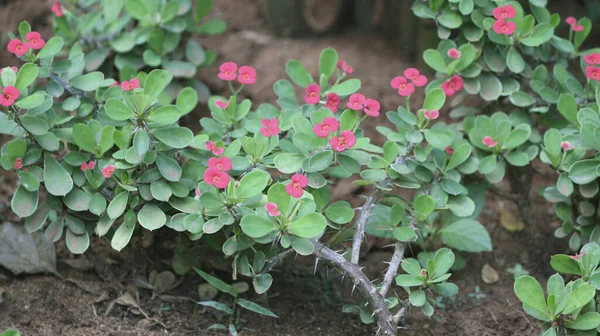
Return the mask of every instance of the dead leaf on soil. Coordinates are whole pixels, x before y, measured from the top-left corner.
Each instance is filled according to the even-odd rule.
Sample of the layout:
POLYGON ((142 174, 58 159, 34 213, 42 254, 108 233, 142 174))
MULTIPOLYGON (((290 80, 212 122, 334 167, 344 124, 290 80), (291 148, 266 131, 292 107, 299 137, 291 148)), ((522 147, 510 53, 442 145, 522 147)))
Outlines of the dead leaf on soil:
POLYGON ((164 324, 156 319, 152 318, 141 308, 137 302, 130 293, 126 293, 114 300, 110 302, 104 315, 107 316, 112 310, 116 304, 123 306, 128 307, 130 311, 136 315, 141 314, 147 319, 166 328, 164 324))
POLYGON ((85 258, 80 258, 78 259, 59 259, 59 262, 63 263, 74 269, 82 272, 86 272, 92 270, 93 266, 90 260, 85 258))
POLYGON ((492 284, 496 283, 499 279, 499 275, 496 270, 489 265, 490 264, 485 264, 482 269, 481 274, 482 280, 487 284, 492 284))
POLYGON ((47 240, 43 233, 37 232, 32 234, 27 231, 23 225, 6 222, 0 226, 0 264, 16 275, 23 273, 52 273, 61 277, 56 268, 56 251, 53 243, 47 240))
POLYGON ((500 223, 507 231, 512 232, 518 232, 524 230, 525 226, 522 220, 518 217, 514 215, 508 210, 504 206, 504 202, 498 202, 498 205, 496 209, 499 214, 500 218, 500 223))
POLYGON ((154 288, 154 292, 153 296, 160 294, 171 289, 176 281, 176 277, 172 272, 168 271, 164 271, 155 275, 151 281, 154 288))
POLYGON ((203 283, 198 286, 198 293, 200 301, 210 301, 214 299, 220 291, 217 288, 212 285, 208 283, 203 283))

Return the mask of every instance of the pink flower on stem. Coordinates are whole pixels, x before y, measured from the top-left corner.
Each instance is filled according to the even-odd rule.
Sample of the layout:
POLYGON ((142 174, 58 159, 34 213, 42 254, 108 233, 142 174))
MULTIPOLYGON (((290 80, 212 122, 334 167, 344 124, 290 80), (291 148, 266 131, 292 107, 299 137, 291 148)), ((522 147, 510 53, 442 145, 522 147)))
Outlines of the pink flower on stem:
POLYGON ((482 139, 482 143, 486 146, 490 148, 495 148, 498 143, 498 141, 494 141, 492 137, 490 136, 486 136, 482 139))
POLYGON ((57 17, 62 17, 64 14, 60 2, 57 2, 53 5, 52 5, 51 9, 57 17))
POLYGON ((93 170, 95 168, 96 162, 94 161, 89 161, 87 165, 88 165, 88 169, 93 170))
POLYGON ((116 169, 117 168, 113 165, 108 165, 101 169, 101 171, 102 175, 106 178, 110 178, 114 173, 116 169))
POLYGON ((454 151, 450 146, 447 146, 445 149, 446 154, 451 155, 455 152, 454 151))
POLYGON ((224 101, 219 99, 215 101, 215 106, 221 109, 226 109, 229 105, 229 101, 224 101))
POLYGON ((460 76, 456 75, 453 75, 449 80, 442 83, 441 88, 444 92, 447 97, 452 96, 457 92, 462 90, 463 86, 463 80, 460 76))
POLYGON ((497 20, 493 25, 493 29, 496 34, 511 35, 516 29, 516 25, 514 22, 501 20, 497 20))
POLYGON ((23 167, 22 162, 22 158, 18 157, 15 160, 14 169, 21 169, 23 167))
POLYGON ((291 183, 289 183, 286 187, 286 192, 291 196, 295 198, 300 198, 303 194, 304 190, 302 189, 304 188, 308 185, 308 181, 307 177, 301 174, 294 174, 291 178, 291 183))
POLYGON ((81 168, 80 166, 81 171, 85 172, 88 168, 88 164, 86 162, 82 162, 84 163, 81 163, 81 168))
POLYGON ((26 54, 29 50, 30 49, 30 45, 18 39, 11 39, 7 46, 8 51, 18 56, 22 56, 26 54))
POLYGON ((350 109, 358 111, 363 109, 364 107, 365 100, 365 96, 356 92, 349 97, 349 102, 348 100, 347 107, 350 109))
POLYGON ((224 156, 220 158, 218 158, 212 157, 208 159, 208 168, 215 169, 226 172, 232 169, 232 163, 231 159, 225 156, 224 156))
POLYGON ((366 99, 364 105, 364 110, 363 110, 366 114, 370 116, 375 117, 379 116, 380 104, 377 100, 371 99, 366 99))
POLYGON ((279 119, 276 118, 272 119, 263 119, 261 122, 263 126, 262 128, 261 126, 260 132, 263 136, 267 137, 276 136, 280 133, 280 129, 278 125, 278 120, 279 119))
POLYGON ((515 8, 511 5, 506 5, 502 7, 498 7, 493 10, 493 15, 495 19, 499 20, 510 19, 515 17, 516 16, 516 12, 515 8))
POLYGON ((356 136, 350 130, 342 131, 340 137, 332 137, 330 140, 330 144, 333 149, 337 152, 342 152, 347 149, 354 146, 356 143, 356 136))
POLYGON ((581 253, 577 254, 573 255, 575 256, 570 256, 570 258, 577 261, 581 259, 586 253, 586 251, 582 251, 581 253))
POLYGON ((438 118, 439 116, 439 111, 435 110, 430 110, 432 111, 426 110, 423 111, 423 112, 425 119, 430 120, 434 120, 438 118))
MULTIPOLYGON (((588 79, 593 80, 600 81, 600 68, 599 68, 592 66, 587 66, 586 69, 586 76, 588 79)), ((0 103, 1 105, 1 101, 0 103)))
POLYGON ((572 25, 571 28, 574 32, 579 32, 583 31, 585 27, 583 25, 575 24, 577 25, 572 25))
POLYGON ((238 68, 236 63, 232 62, 226 62, 222 64, 221 64, 219 68, 220 73, 219 71, 218 77, 222 80, 227 81, 233 81, 236 79, 237 75, 237 70, 238 68))
POLYGON ((269 202, 265 204, 264 208, 270 216, 276 217, 277 216, 281 215, 281 213, 278 209, 277 204, 273 202, 269 202))
POLYGON ((335 93, 332 92, 326 95, 326 102, 323 107, 329 108, 333 113, 336 113, 338 109, 338 105, 340 104, 340 96, 335 93))
POLYGON ((0 95, 0 105, 7 106, 7 107, 13 105, 15 101, 19 98, 20 94, 19 90, 16 88, 12 86, 5 86, 0 95))
POLYGON ((450 58, 455 59, 459 59, 461 55, 461 53, 458 49, 454 48, 452 48, 448 50, 447 54, 450 58))
POLYGON ((321 90, 320 86, 317 84, 309 84, 305 89, 305 94, 304 99, 306 104, 318 104, 320 100, 320 96, 321 90))
POLYGON ((339 60, 337 64, 338 69, 339 69, 345 74, 352 74, 353 72, 353 68, 346 63, 345 61, 341 60, 339 60))
POLYGON ((426 85, 428 81, 426 77, 426 76, 420 74, 419 70, 415 68, 409 68, 404 71, 404 76, 408 79, 410 79, 413 84, 418 87, 421 87, 426 85))
POLYGON ((238 80, 241 84, 248 85, 254 84, 256 81, 256 77, 257 73, 256 69, 250 66, 241 66, 239 70, 239 73, 238 80))
POLYGON ((397 90, 397 91, 400 96, 407 97, 411 95, 415 91, 415 87, 413 84, 408 82, 408 81, 405 77, 401 76, 396 76, 398 77, 393 78, 390 83, 391 87, 397 90))
POLYGON ((573 25, 577 24, 577 19, 571 16, 570 16, 565 19, 565 21, 566 23, 572 26, 573 25))
POLYGON ((40 33, 33 31, 26 34, 26 38, 32 48, 36 50, 42 49, 45 45, 45 40, 42 39, 40 33))
POLYGON ((128 91, 140 88, 140 83, 138 79, 137 78, 133 78, 129 81, 124 81, 120 84, 122 89, 125 91, 128 91))
POLYGON ((225 189, 229 183, 231 178, 227 173, 214 168, 209 168, 204 172, 203 179, 208 185, 212 185, 219 189, 225 189))
POLYGON ((589 65, 596 65, 600 64, 600 53, 596 52, 594 52, 584 56, 584 61, 589 65))
POLYGON ((328 117, 323 119, 322 123, 318 123, 314 125, 313 130, 316 135, 321 138, 325 138, 329 136, 330 134, 338 131, 340 125, 339 121, 335 118, 331 117, 328 117))
MULTIPOLYGON (((18 68, 15 66, 11 66, 10 68, 16 73, 18 72, 18 68)), ((5 68, 0 68, 0 75, 1 75, 4 69, 5 68)))
POLYGON ((573 147, 568 141, 564 141, 562 142, 561 143, 561 148, 566 151, 573 149, 573 147))
POLYGON ((201 195, 201 194, 200 190, 196 188, 195 191, 195 197, 194 197, 196 200, 200 200, 199 199, 201 195))
POLYGON ((205 145, 205 149, 208 150, 212 151, 213 154, 219 156, 223 154, 224 150, 224 148, 220 147, 218 147, 214 141, 208 141, 205 145))

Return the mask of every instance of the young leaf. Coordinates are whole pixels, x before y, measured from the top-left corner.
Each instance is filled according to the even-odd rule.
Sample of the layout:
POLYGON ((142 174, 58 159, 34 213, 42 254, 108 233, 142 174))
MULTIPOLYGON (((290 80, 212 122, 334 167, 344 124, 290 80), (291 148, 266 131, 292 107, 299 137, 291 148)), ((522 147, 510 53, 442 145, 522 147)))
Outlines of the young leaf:
POLYGON ((269 310, 253 302, 240 298, 238 298, 237 303, 239 306, 246 309, 256 313, 271 317, 277 318, 279 317, 269 310))
POLYGON ((514 290, 516 295, 523 304, 535 309, 536 310, 543 313, 548 314, 548 309, 544 295, 544 294, 540 285, 533 277, 526 275, 528 276, 522 276, 516 279, 514 286, 514 290))
MULTIPOLYGON (((225 293, 227 293, 233 296, 233 297, 237 297, 238 295, 237 291, 230 285, 219 279, 199 269, 194 267, 194 269, 198 275, 199 275, 206 281, 221 291, 225 293)), ((237 300, 241 300, 243 299, 239 299, 237 300)))

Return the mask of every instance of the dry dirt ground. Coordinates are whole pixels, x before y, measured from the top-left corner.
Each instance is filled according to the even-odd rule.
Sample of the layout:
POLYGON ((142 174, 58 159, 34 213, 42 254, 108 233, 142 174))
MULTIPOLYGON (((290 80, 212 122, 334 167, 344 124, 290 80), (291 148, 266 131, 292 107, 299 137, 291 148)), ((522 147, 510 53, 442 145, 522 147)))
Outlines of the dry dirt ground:
MULTIPOLYGON (((120 257, 106 251, 104 242, 96 240, 95 252, 117 263, 101 267, 84 257, 80 259, 76 268, 60 263, 59 270, 67 280, 41 275, 15 277, 0 269, 0 330, 7 327, 19 327, 25 336, 78 335, 204 335, 206 328, 221 319, 186 299, 198 300, 199 277, 188 274, 180 286, 167 293, 168 297, 151 298, 150 290, 138 289, 140 309, 131 309, 118 305, 109 311, 110 301, 127 292, 136 293, 131 282, 120 279, 128 265, 120 257), (151 319, 140 316, 142 309, 151 319)), ((549 177, 537 177, 531 195, 534 204, 528 225, 522 232, 509 232, 501 226, 497 210, 500 199, 490 194, 480 219, 491 233, 494 252, 465 255, 469 267, 453 275, 452 279, 460 287, 460 293, 454 301, 445 301, 446 309, 437 308, 436 318, 427 319, 417 310, 410 313, 404 333, 408 335, 446 335, 469 336, 534 335, 538 331, 536 323, 524 315, 512 290, 513 279, 507 268, 519 263, 538 279, 546 278, 553 273, 548 265, 550 254, 566 252, 566 242, 555 239, 552 233, 558 224, 552 214, 552 210, 536 193, 549 177), (490 285, 482 283, 480 271, 486 263, 498 270, 499 282, 490 285)), ((341 57, 355 68, 354 76, 363 80, 363 93, 380 101, 384 109, 394 109, 401 101, 389 86, 389 80, 411 65, 380 36, 355 34, 351 29, 340 35, 314 39, 293 40, 274 37, 266 27, 259 0, 217 0, 213 16, 225 19, 230 26, 224 35, 201 39, 202 44, 218 51, 219 62, 228 60, 255 66, 259 74, 257 83, 244 91, 256 104, 275 101, 272 86, 276 80, 285 76, 284 63, 291 58, 300 59, 310 71, 316 72, 319 52, 329 46, 336 48, 341 57)), ((313 277, 311 259, 298 259, 299 263, 288 263, 280 268, 269 297, 252 297, 279 315, 279 319, 266 318, 249 313, 242 314, 239 324, 245 328, 241 335, 372 335, 375 331, 362 325, 357 318, 340 312, 343 302, 358 300, 357 294, 350 296, 350 284, 343 282, 323 265, 313 277)), ((27 18, 38 31, 49 33, 49 5, 43 0, 0 0, 0 32, 14 30, 19 22, 27 18)), ((374 247, 362 260, 373 277, 381 273, 390 254, 389 249, 374 247)), ((15 184, 14 176, 1 171, 0 200, 4 204, 3 217, 11 217, 7 208, 15 184)), ((160 270, 168 269, 160 260, 165 254, 134 251, 136 262, 160 270)), ((199 75, 216 94, 226 89, 216 78, 216 67, 200 71, 199 75)), ((337 186, 333 193, 339 198, 347 198, 353 185, 346 183, 337 186)), ((0 65, 12 65, 15 61, 3 49, 0 53, 0 65)), ((200 110, 185 122, 193 127, 204 112, 200 110)), ((58 245, 59 258, 71 258, 62 246, 58 245)), ((371 122, 366 131, 374 135, 377 122, 371 122)), ((510 211, 515 212, 514 205, 504 201, 510 211)), ((227 273, 215 273, 225 279, 227 273)))

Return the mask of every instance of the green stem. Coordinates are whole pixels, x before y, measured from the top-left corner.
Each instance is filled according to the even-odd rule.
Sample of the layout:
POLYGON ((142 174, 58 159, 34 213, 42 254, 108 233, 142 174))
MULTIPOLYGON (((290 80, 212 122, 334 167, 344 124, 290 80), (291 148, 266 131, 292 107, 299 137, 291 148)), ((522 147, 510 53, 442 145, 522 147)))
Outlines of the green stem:
POLYGON ((362 122, 363 121, 369 116, 365 114, 363 117, 362 116, 352 130, 353 133, 355 133, 358 129, 360 125, 362 122))
POLYGON ((406 108, 408 112, 411 112, 410 105, 410 96, 407 96, 406 99, 406 108))

